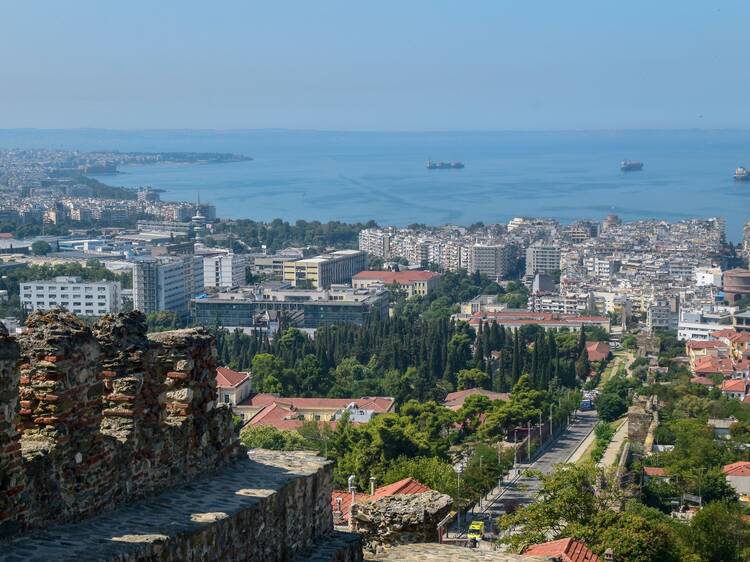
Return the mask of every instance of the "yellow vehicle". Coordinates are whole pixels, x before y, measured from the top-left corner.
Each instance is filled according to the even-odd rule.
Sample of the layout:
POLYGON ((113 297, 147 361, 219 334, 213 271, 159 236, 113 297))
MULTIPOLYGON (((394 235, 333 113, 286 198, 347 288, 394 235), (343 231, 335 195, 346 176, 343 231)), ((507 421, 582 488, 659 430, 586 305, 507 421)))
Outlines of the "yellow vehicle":
POLYGON ((482 521, 474 521, 470 524, 466 538, 471 539, 482 540, 485 528, 485 523, 482 521))

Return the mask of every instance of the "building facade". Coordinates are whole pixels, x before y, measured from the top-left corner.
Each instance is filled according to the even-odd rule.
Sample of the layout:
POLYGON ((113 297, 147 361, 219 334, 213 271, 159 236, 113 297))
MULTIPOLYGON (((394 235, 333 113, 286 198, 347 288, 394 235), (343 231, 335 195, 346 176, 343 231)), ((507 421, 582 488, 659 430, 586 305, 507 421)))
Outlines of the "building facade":
POLYGON ((561 269, 561 250, 558 244, 538 241, 528 247, 526 254, 526 277, 532 278, 537 273, 552 273, 561 269))
POLYGON ((285 262, 283 266, 283 280, 295 287, 322 289, 328 288, 333 284, 350 283, 354 275, 366 269, 367 263, 367 253, 359 250, 340 250, 310 258, 285 262))
POLYGON ((20 293, 22 306, 27 310, 49 310, 55 308, 64 308, 76 314, 84 316, 101 316, 105 314, 119 312, 121 302, 121 290, 120 283, 115 281, 85 282, 79 277, 66 277, 62 276, 49 280, 28 282, 20 284, 20 293))
POLYGON ((151 257, 135 258, 133 265, 133 294, 134 308, 146 314, 161 311, 169 311, 174 312, 183 317, 188 315, 191 299, 198 293, 203 291, 203 273, 202 256, 189 256, 151 257))
POLYGON ((233 287, 237 287, 245 284, 245 276, 246 260, 244 256, 232 253, 224 253, 216 255, 203 255, 203 281, 204 287, 208 288, 229 289, 233 287))

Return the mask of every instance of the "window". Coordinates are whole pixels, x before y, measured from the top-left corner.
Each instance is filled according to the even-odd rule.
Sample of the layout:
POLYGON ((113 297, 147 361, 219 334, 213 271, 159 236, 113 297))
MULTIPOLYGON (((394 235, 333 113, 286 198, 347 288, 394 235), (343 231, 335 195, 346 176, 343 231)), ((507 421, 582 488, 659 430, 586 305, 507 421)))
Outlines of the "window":
POLYGON ((227 404, 230 402, 230 397, 229 393, 224 393, 224 403, 227 404))

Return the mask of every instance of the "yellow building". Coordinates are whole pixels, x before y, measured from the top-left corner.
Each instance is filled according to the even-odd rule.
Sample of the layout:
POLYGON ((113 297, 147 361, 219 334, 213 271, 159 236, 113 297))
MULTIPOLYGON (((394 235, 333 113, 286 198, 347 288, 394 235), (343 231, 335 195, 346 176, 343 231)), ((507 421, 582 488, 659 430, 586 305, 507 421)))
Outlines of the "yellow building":
POLYGON ((310 258, 286 261, 283 264, 283 280, 295 287, 312 288, 329 288, 332 284, 345 283, 350 283, 355 274, 365 269, 367 265, 367 252, 356 250, 340 250, 310 258))

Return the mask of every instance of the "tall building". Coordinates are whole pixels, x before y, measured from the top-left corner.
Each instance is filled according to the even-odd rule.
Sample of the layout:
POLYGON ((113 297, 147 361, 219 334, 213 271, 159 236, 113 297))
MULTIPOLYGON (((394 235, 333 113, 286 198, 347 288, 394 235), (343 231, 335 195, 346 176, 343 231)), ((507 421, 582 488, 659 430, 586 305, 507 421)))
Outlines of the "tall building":
POLYGON ((475 244, 468 249, 469 257, 468 271, 472 273, 478 271, 491 279, 498 279, 507 276, 510 272, 511 267, 510 252, 507 245, 495 245, 475 244))
POLYGON ((332 284, 351 283, 352 277, 357 273, 366 269, 367 265, 367 253, 359 250, 340 250, 326 254, 304 259, 284 262, 283 269, 283 280, 295 287, 310 288, 329 288, 332 284))
POLYGON ((215 255, 203 255, 203 283, 205 287, 225 289, 239 286, 245 284, 245 276, 246 260, 245 256, 232 253, 224 253, 215 255))
POLYGON ((101 316, 108 313, 114 313, 120 311, 121 295, 120 283, 115 281, 85 282, 79 277, 60 276, 50 280, 25 282, 20 285, 20 293, 22 306, 27 310, 49 310, 53 308, 64 308, 76 314, 87 316, 101 316))
POLYGON ((133 292, 134 308, 146 314, 161 311, 171 311, 185 317, 189 312, 190 298, 203 291, 203 268, 201 256, 186 255, 184 256, 152 257, 143 257, 135 258, 133 264, 133 292))
POLYGON ((358 238, 360 240, 358 245, 359 249, 377 257, 388 258, 392 255, 390 246, 391 232, 378 229, 364 229, 360 231, 358 238))
POLYGON ((537 273, 552 273, 561 269, 561 253, 560 246, 556 244, 542 241, 538 241, 528 247, 526 254, 526 277, 532 278, 537 273))

